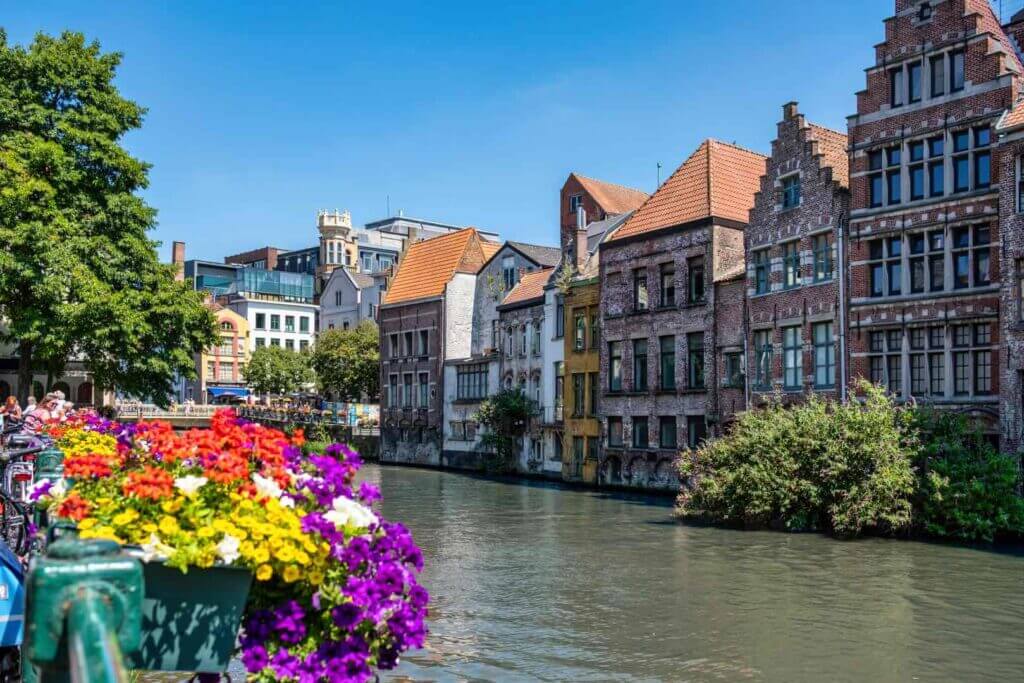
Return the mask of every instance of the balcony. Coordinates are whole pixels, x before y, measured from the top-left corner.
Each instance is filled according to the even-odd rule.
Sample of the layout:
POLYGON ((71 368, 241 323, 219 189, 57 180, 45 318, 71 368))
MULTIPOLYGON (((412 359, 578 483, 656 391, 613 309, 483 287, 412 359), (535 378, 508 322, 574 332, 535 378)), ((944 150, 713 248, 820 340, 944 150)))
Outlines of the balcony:
POLYGON ((560 425, 563 421, 564 406, 561 402, 557 402, 552 406, 538 406, 538 413, 542 425, 560 425))

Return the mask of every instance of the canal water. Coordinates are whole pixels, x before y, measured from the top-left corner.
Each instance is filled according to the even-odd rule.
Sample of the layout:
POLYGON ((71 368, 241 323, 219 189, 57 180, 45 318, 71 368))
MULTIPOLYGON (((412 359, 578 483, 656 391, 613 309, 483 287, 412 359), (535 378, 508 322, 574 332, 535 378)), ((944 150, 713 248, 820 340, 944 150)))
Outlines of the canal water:
POLYGON ((737 531, 679 525, 672 517, 671 500, 571 489, 535 482, 507 482, 421 469, 367 465, 361 477, 382 486, 384 516, 409 525, 426 557, 422 581, 433 596, 427 648, 408 655, 389 681, 776 681, 790 683, 848 681, 1024 681, 1024 557, 1019 553, 880 539, 841 542, 817 535, 737 531))

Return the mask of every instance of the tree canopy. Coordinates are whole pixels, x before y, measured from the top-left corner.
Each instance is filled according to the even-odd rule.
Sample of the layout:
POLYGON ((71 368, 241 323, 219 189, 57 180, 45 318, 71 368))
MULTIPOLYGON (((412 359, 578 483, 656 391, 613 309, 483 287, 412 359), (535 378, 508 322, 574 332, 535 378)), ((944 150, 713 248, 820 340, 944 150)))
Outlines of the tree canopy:
POLYGON ((0 312, 6 323, 2 339, 19 345, 19 398, 27 397, 33 369, 61 370, 69 358, 81 360, 97 384, 163 403, 168 400, 176 373, 194 377, 194 354, 216 342, 213 314, 202 304, 202 295, 176 279, 173 266, 159 263, 155 243, 146 236, 155 224, 155 212, 137 193, 148 185, 148 164, 131 156, 120 144, 124 134, 141 126, 145 109, 120 94, 113 81, 122 55, 101 52, 99 44, 71 31, 56 37, 38 34, 28 47, 8 45, 6 34, 0 29, 0 246, 0 312))
POLYGON ((362 397, 376 398, 379 393, 379 375, 380 371, 379 334, 376 324, 369 320, 364 320, 356 328, 348 330, 329 330, 320 334, 312 356, 312 362, 321 388, 334 394, 341 400, 358 400, 362 397))
POLYGON ((249 361, 243 369, 243 374, 247 382, 257 393, 282 395, 298 391, 315 381, 308 354, 294 351, 278 346, 259 347, 254 351, 249 361))

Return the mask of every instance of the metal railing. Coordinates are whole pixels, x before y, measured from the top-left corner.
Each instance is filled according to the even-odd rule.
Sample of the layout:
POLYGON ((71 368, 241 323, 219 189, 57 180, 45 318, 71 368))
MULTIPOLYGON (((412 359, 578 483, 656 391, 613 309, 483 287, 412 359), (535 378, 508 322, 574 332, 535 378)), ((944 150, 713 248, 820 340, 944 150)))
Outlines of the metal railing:
POLYGON ((119 417, 133 417, 145 419, 160 419, 190 417, 210 417, 217 411, 231 406, 217 405, 173 405, 167 409, 163 409, 153 404, 141 404, 130 403, 116 405, 119 417))

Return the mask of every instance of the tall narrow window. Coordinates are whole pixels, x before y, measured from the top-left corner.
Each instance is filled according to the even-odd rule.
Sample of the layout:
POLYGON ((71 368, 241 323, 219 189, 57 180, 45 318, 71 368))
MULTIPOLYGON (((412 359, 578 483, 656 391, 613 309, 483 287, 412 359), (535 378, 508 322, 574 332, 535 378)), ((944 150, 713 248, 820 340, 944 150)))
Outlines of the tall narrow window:
POLYGON ((574 325, 574 345, 573 347, 575 351, 582 351, 585 349, 586 335, 586 313, 583 309, 574 313, 575 324, 574 325))
POLYGON ((829 388, 835 386, 835 352, 832 322, 815 323, 812 330, 815 356, 815 386, 819 388, 829 388))
POLYGON ((649 302, 646 269, 635 269, 633 275, 633 306, 635 311, 646 311, 649 307, 649 302))
POLYGON ((634 448, 643 449, 649 448, 650 444, 648 425, 648 418, 645 416, 633 416, 632 421, 633 432, 632 435, 632 444, 634 448))
POLYGON ((869 203, 872 208, 882 207, 884 201, 884 177, 882 171, 884 164, 883 152, 880 150, 876 150, 869 153, 869 169, 871 172, 869 176, 869 203))
POLYGON ((769 272, 770 268, 769 249, 762 249, 753 252, 754 267, 755 291, 756 294, 763 294, 768 292, 769 288, 769 272))
POLYGON ((802 385, 802 350, 801 329, 799 325, 783 328, 784 387, 788 389, 799 389, 802 385))
POLYGON ((608 416, 607 421, 608 447, 621 447, 623 444, 623 425, 621 417, 613 416, 608 416))
POLYGON ((790 288, 797 287, 800 283, 800 271, 799 242, 795 240, 782 245, 783 263, 783 284, 784 288, 790 288))
POLYGON ((429 377, 428 373, 419 373, 419 402, 418 404, 420 408, 425 409, 429 408, 429 377))
POLYGON ((597 415, 598 405, 599 373, 589 373, 588 377, 589 397, 587 415, 592 416, 597 415))
POLYGON ((507 292, 514 288, 517 282, 517 271, 515 261, 515 257, 511 256, 507 256, 502 258, 502 270, 503 282, 506 293, 507 292))
POLYGON ((813 239, 814 263, 814 281, 819 282, 831 280, 833 276, 832 249, 830 234, 826 234, 816 235, 813 239))
POLYGON ((925 233, 918 233, 908 236, 910 254, 908 263, 909 265, 910 293, 919 293, 924 292, 926 287, 925 264, 925 233))
POLYGON ((659 419, 659 447, 663 449, 677 449, 676 416, 661 416, 659 419))
POLYGON ((598 313, 591 313, 590 318, 590 349, 596 352, 598 348, 599 340, 600 336, 599 331, 598 313))
POLYGON ((991 129, 986 127, 973 128, 974 146, 973 166, 974 176, 974 189, 985 189, 991 187, 991 151, 987 149, 991 142, 991 129))
POLYGON ((962 90, 965 84, 965 71, 964 60, 965 54, 963 50, 950 51, 950 91, 954 92, 962 90))
POLYGON ((908 145, 909 158, 910 164, 908 168, 909 173, 910 197, 911 201, 923 199, 925 195, 925 172, 924 167, 925 145, 924 141, 916 141, 908 145))
POLYGON ((801 183, 799 174, 795 174, 782 179, 782 195, 783 199, 782 206, 784 210, 794 208, 799 206, 801 198, 801 183))
POLYGON ((755 373, 754 386, 760 390, 770 389, 772 381, 773 348, 771 334, 771 330, 759 330, 754 333, 755 373))
POLYGON ((696 332, 687 334, 688 364, 687 370, 688 386, 689 389, 701 389, 705 388, 704 332, 696 332))
POLYGON ((929 165, 928 163, 929 175, 929 196, 934 197, 941 197, 945 193, 944 136, 938 136, 928 139, 928 143, 929 165))
POLYGON ((703 442, 706 435, 706 422, 704 416, 687 416, 687 446, 691 449, 697 449, 703 442))
POLYGON ((901 155, 901 148, 897 146, 886 150, 887 165, 888 169, 886 173, 887 197, 887 204, 892 205, 899 204, 902 200, 901 155))
POLYGON ((675 268, 673 263, 665 263, 660 266, 660 305, 662 308, 675 306, 675 268))
POLYGON ((945 71, 945 54, 934 56, 930 58, 931 86, 931 97, 937 97, 945 93, 946 82, 945 71))
POLYGON ((533 331, 531 339, 531 354, 534 356, 541 356, 541 344, 542 322, 538 320, 533 322, 533 331))
POLYGON ((633 387, 634 391, 647 391, 648 387, 647 343, 647 339, 635 339, 632 344, 633 358, 633 387))
POLYGON ((659 387, 663 390, 674 390, 676 386, 675 375, 675 336, 663 336, 659 338, 659 351, 660 355, 659 364, 659 387))
POLYGON ((555 333, 555 337, 560 339, 564 337, 565 318, 564 295, 557 295, 556 298, 555 333))
POLYGON ((583 373, 572 373, 572 386, 573 390, 572 395, 573 399, 572 414, 573 417, 583 417, 585 408, 585 379, 586 375, 583 373))
POLYGON ((687 260, 688 280, 688 302, 692 304, 700 303, 704 302, 706 297, 705 286, 705 279, 704 261, 703 257, 694 257, 687 260))
POLYGON ((962 130, 953 134, 953 191, 956 192, 963 192, 970 189, 970 156, 968 152, 970 147, 970 138, 968 130, 962 130))
POLYGON ((909 102, 912 103, 919 102, 922 97, 922 63, 920 61, 910 63, 907 70, 908 76, 909 102))
POLYGON ((608 390, 611 392, 618 392, 622 390, 622 343, 618 341, 608 343, 609 351, 608 390))
POLYGON ((892 107, 896 107, 901 106, 904 102, 904 82, 903 78, 904 74, 902 66, 889 71, 890 93, 890 103, 892 107))

